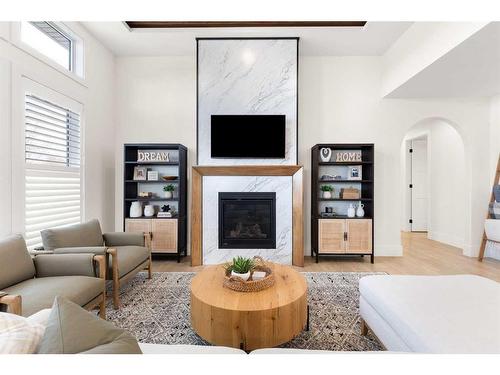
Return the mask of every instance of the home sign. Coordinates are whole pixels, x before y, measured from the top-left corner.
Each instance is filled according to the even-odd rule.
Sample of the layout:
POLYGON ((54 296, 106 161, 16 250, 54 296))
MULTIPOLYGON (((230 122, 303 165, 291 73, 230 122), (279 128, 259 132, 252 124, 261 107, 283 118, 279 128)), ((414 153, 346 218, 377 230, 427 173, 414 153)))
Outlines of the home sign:
POLYGON ((138 150, 137 157, 137 161, 140 162, 166 162, 170 161, 169 158, 169 153, 165 151, 159 150, 138 150))
POLYGON ((336 153, 336 157, 335 161, 338 162, 355 162, 362 161, 361 151, 339 151, 336 153))

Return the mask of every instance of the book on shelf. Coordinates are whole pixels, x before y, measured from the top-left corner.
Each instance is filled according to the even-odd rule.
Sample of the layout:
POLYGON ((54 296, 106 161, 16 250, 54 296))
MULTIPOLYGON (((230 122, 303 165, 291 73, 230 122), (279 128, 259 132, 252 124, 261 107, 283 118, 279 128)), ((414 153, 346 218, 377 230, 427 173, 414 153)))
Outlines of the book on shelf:
POLYGON ((169 218, 173 217, 172 213, 170 212, 158 212, 157 217, 160 218, 169 218))

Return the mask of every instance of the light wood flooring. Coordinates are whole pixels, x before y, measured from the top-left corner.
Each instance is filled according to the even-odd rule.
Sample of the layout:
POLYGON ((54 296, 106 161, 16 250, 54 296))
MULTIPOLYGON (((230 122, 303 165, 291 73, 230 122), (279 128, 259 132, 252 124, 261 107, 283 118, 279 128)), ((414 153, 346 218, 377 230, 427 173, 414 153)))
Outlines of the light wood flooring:
MULTIPOLYGON (((471 274, 480 275, 500 282, 500 261, 485 258, 482 263, 475 258, 463 256, 461 249, 428 239, 426 233, 402 233, 403 257, 375 257, 375 264, 371 264, 368 257, 362 258, 358 257, 350 258, 321 258, 318 264, 311 256, 306 256, 304 268, 296 267, 299 271, 310 272, 384 272, 391 274, 439 275, 454 274, 471 274)), ((166 272, 175 272, 198 271, 204 266, 190 267, 190 257, 182 258, 181 263, 171 260, 154 260, 153 265, 153 271, 166 272)))

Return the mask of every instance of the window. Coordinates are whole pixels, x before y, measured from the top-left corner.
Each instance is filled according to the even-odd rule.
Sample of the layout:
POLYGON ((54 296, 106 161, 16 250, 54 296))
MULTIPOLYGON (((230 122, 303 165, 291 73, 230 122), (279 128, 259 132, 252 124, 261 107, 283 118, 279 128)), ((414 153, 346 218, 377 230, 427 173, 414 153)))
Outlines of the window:
POLYGON ((81 60, 81 55, 82 44, 80 40, 68 30, 64 30, 63 27, 52 22, 41 21, 37 22, 21 22, 21 41, 52 60, 65 69, 82 77, 81 60))
POLYGON ((80 120, 80 115, 73 111, 43 99, 28 92, 25 96, 25 150, 24 154, 25 162, 25 237, 27 244, 30 249, 41 245, 40 231, 44 229, 64 226, 81 222, 81 175, 80 170, 81 162, 80 141, 81 137, 80 120))

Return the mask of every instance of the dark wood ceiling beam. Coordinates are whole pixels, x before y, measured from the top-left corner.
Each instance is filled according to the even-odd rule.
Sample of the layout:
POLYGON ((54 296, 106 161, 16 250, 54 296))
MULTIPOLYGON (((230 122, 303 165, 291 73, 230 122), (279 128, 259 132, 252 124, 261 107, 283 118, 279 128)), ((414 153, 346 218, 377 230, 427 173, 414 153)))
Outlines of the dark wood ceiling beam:
POLYGON ((271 27, 363 27, 366 23, 366 21, 125 21, 129 28, 133 29, 170 28, 248 28, 271 27))

